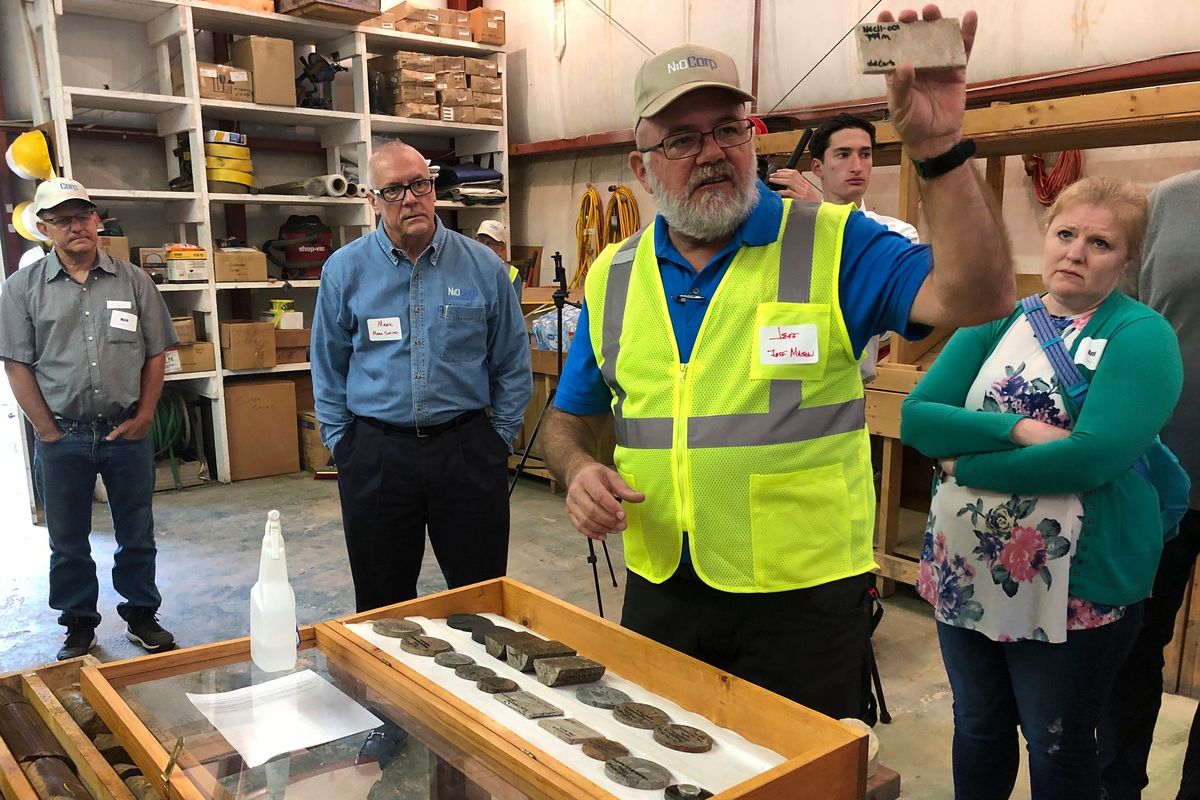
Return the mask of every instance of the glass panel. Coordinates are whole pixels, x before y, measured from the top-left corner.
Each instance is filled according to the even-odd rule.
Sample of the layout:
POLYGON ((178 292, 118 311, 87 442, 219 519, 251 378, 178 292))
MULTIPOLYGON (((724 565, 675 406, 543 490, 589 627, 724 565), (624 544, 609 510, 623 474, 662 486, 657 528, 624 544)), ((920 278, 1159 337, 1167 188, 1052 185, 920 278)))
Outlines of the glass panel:
POLYGON ((394 747, 383 747, 391 757, 383 770, 376 761, 355 765, 369 731, 275 757, 256 768, 248 768, 238 753, 187 698, 186 693, 219 693, 256 685, 281 677, 284 673, 264 673, 247 660, 194 672, 130 684, 117 692, 169 753, 180 735, 185 739, 178 766, 205 796, 227 800, 246 798, 313 800, 368 798, 372 800, 406 800, 410 798, 498 798, 522 800, 527 796, 518 792, 452 743, 436 735, 411 715, 379 698, 347 671, 331 666, 322 652, 312 646, 299 652, 295 672, 311 669, 381 718, 392 722, 408 737, 394 747))

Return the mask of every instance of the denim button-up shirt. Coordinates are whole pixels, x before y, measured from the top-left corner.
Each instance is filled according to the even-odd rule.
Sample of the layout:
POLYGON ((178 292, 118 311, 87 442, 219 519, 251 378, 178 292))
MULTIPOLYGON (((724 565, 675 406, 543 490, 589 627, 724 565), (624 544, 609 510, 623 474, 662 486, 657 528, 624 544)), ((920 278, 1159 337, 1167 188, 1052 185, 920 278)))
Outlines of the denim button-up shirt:
POLYGON ((512 446, 532 391, 528 337, 517 297, 508 279, 508 268, 486 247, 444 227, 439 219, 431 243, 415 263, 387 237, 382 224, 376 231, 337 250, 324 265, 314 318, 310 355, 316 410, 324 443, 332 450, 355 416, 371 417, 396 426, 419 427, 441 424, 466 411, 491 407, 491 425, 512 446))

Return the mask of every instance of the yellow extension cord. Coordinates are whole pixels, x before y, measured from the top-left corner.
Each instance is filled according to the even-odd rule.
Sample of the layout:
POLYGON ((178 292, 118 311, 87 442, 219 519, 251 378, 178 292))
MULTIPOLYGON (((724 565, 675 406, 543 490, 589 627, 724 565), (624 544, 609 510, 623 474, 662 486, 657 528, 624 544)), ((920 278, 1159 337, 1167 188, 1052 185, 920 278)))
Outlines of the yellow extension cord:
POLYGON ((570 283, 570 290, 578 289, 583 286, 589 267, 607 244, 621 241, 636 232, 640 226, 640 218, 636 199, 628 188, 622 185, 615 187, 606 210, 597 189, 589 183, 582 198, 576 227, 577 239, 577 269, 570 283))
POLYGON ((603 203, 596 188, 589 183, 581 200, 579 213, 576 226, 577 242, 577 269, 570 283, 570 289, 575 290, 582 286, 589 267, 606 243, 605 233, 601 223, 601 217, 603 210, 603 203))

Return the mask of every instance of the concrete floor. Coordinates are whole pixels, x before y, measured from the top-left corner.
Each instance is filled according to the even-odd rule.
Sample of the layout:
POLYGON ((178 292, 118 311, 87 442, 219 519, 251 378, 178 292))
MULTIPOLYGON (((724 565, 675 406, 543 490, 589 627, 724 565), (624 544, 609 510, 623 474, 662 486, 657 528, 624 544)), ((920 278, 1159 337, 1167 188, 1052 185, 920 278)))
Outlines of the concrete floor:
MULTIPOLYGON (((161 619, 183 645, 196 645, 248 634, 248 590, 257 577, 258 555, 266 512, 275 507, 282 512, 291 580, 296 593, 298 621, 307 624, 353 612, 353 597, 341 529, 336 484, 301 474, 158 494, 156 498, 160 587, 164 596, 161 619)), ((951 699, 929 608, 913 595, 901 593, 885 601, 886 613, 874 640, 893 724, 875 727, 881 742, 881 761, 901 773, 905 797, 934 800, 950 798, 951 699)), ((596 611, 595 591, 583 539, 570 528, 560 496, 551 495, 542 483, 532 479, 520 485, 514 498, 509 575, 588 610, 596 611)), ((6 514, 5 567, 0 575, 0 674, 52 661, 63 636, 46 604, 48 551, 44 530, 27 524, 18 513, 6 514)), ((1164 701, 1150 763, 1152 782, 1145 800, 1174 798, 1195 701, 1169 694, 1164 701)), ((106 507, 96 505, 93 544, 101 581, 99 647, 92 652, 104 661, 136 656, 142 652, 126 641, 115 608, 118 599, 108 582, 113 542, 106 507)), ((445 588, 429 550, 419 586, 423 594, 445 588)), ((622 593, 604 578, 601 582, 606 616, 619 619, 622 593)), ((609 545, 619 580, 623 586, 623 565, 619 540, 609 545)), ((1028 780, 1022 778, 1013 797, 1029 797, 1028 780)))

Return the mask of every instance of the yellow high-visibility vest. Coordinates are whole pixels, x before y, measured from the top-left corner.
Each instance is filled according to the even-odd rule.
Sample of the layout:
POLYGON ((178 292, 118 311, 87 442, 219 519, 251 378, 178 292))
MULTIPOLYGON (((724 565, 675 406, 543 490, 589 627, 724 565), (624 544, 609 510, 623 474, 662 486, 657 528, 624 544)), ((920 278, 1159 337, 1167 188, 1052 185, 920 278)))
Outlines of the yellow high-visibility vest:
POLYGON ((509 276, 510 282, 515 282, 519 276, 519 269, 515 266, 510 265, 509 276))
POLYGON ((776 241, 761 247, 742 246, 713 295, 688 363, 681 363, 654 248, 653 224, 619 245, 610 246, 591 266, 585 288, 591 339, 600 370, 612 392, 617 444, 614 462, 623 479, 647 497, 642 504, 625 503, 628 527, 623 536, 627 567, 651 582, 662 582, 677 570, 685 531, 695 572, 710 586, 729 592, 774 592, 817 585, 873 570, 872 536, 875 503, 863 387, 839 302, 838 285, 842 236, 852 206, 801 204, 787 201, 776 241))

